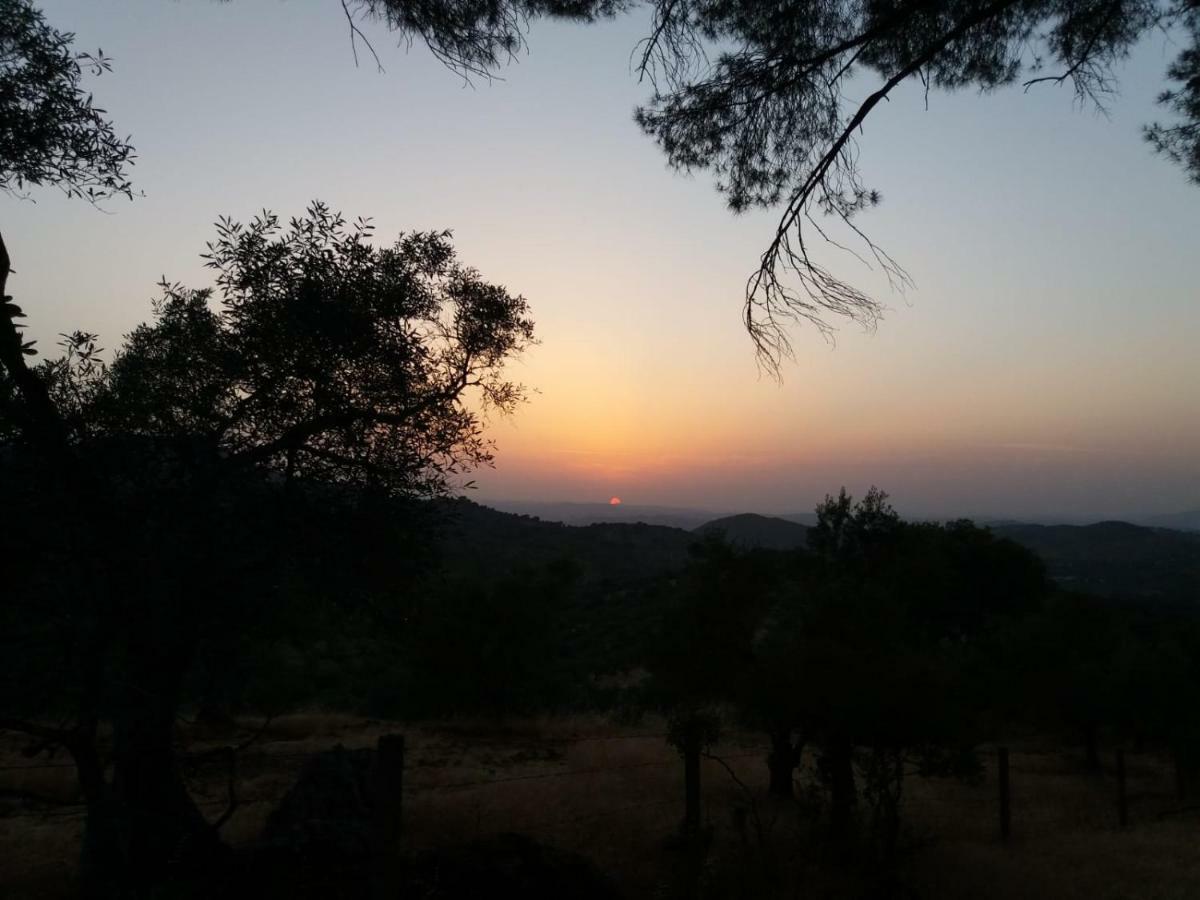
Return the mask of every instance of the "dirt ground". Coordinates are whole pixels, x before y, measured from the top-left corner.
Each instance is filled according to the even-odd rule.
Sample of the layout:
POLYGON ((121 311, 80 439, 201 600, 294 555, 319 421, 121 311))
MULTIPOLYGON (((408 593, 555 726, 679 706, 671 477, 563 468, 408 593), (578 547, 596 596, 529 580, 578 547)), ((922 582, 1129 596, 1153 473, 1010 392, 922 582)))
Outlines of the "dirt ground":
MULTIPOLYGON (((683 812, 683 766, 665 740, 663 723, 650 719, 628 726, 588 717, 531 719, 499 725, 494 722, 396 724, 316 712, 274 719, 238 760, 238 807, 221 832, 235 846, 252 842, 310 754, 333 746, 370 747, 384 734, 404 733, 407 745, 403 807, 405 848, 414 851, 514 831, 587 856, 615 879, 630 899, 678 896, 681 857, 674 840, 683 812)), ((1118 828, 1115 778, 1085 773, 1076 750, 1028 741, 1011 750, 1012 836, 1006 844, 999 840, 997 788, 993 773, 977 784, 908 778, 905 788, 899 879, 907 895, 938 900, 1010 900, 1038 898, 1193 900, 1200 897, 1200 812, 1179 809, 1170 769, 1153 754, 1130 755, 1128 764, 1129 828, 1118 828)), ((776 802, 766 797, 765 749, 760 734, 730 734, 702 765, 704 817, 711 838, 696 888, 703 897, 859 897, 868 889, 871 873, 831 861, 812 802, 776 802)), ((73 770, 66 759, 24 758, 19 740, 10 735, 0 738, 0 896, 16 899, 72 897, 83 819, 73 770)), ((227 774, 218 758, 188 772, 201 807, 215 820, 227 804, 227 774)), ((212 735, 185 728, 180 732, 187 751, 194 753, 237 742, 236 734, 212 735)))

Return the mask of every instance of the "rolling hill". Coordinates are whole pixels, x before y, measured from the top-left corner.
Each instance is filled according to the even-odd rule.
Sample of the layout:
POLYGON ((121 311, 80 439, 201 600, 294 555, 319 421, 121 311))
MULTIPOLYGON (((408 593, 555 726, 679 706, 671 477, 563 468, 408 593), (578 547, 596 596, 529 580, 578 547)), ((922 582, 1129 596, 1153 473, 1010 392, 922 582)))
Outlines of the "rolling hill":
MULTIPOLYGON (((662 525, 613 522, 575 526, 503 512, 462 499, 448 502, 444 551, 459 569, 493 573, 568 559, 577 565, 590 602, 599 602, 600 595, 628 595, 638 586, 684 568, 690 548, 705 533, 722 532, 733 544, 783 550, 806 546, 808 527, 786 519, 748 513, 709 520, 691 530, 662 525)), ((1064 587, 1104 596, 1159 603, 1200 603, 1200 534, 1117 522, 1103 522, 1090 525, 993 524, 992 531, 1034 551, 1043 559, 1051 576, 1064 587)))
POLYGON ((1200 532, 1200 509, 1196 509, 1177 513, 1154 516, 1140 521, 1144 524, 1151 527, 1188 531, 1200 532))
POLYGON ((996 534, 1013 540, 1034 551, 1043 559, 1051 576, 1065 587, 1097 595, 1166 603, 1200 603, 1200 534, 1134 525, 1126 522, 1102 522, 1086 526, 1013 524, 992 527, 996 534))
POLYGON ((606 523, 618 523, 659 525, 691 530, 720 514, 712 511, 679 507, 647 505, 624 503, 613 505, 609 503, 567 502, 496 501, 489 504, 493 508, 504 512, 533 517, 546 521, 578 526, 606 523))
POLYGON ((680 528, 640 523, 607 523, 584 525, 571 525, 496 510, 464 499, 444 503, 444 549, 447 560, 459 568, 492 573, 502 573, 518 567, 568 561, 578 566, 584 583, 622 583, 654 577, 682 568, 688 557, 689 547, 696 542, 696 535, 680 528))
POLYGON ((714 519, 693 530, 699 534, 722 534, 729 543, 743 547, 786 550, 807 546, 808 527, 782 518, 747 513, 714 519))

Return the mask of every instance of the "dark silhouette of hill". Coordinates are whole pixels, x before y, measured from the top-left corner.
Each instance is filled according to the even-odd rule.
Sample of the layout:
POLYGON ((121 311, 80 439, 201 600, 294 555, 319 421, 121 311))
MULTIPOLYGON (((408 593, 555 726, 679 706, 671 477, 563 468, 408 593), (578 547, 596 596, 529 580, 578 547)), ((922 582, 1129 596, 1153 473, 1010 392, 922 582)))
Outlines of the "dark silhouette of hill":
MULTIPOLYGON (((806 546, 808 528, 787 518, 746 513, 709 520, 690 531, 671 526, 618 522, 574 526, 496 510, 465 499, 447 501, 446 550, 457 566, 483 573, 500 573, 517 567, 567 561, 579 567, 580 579, 593 603, 601 593, 610 597, 682 568, 688 559, 688 550, 702 534, 722 531, 731 542, 747 547, 786 549, 806 546)), ((1086 525, 1045 525, 1014 522, 990 524, 993 531, 1034 551, 1044 560, 1051 575, 1064 587, 1105 596, 1169 603, 1200 603, 1200 534, 1113 521, 1086 525)))
POLYGON ((746 513, 712 520, 694 529, 699 534, 723 534, 728 543, 749 548, 788 550, 806 546, 809 528, 804 525, 783 518, 746 513))
POLYGON ((665 578, 683 569, 698 536, 687 530, 643 523, 609 523, 574 526, 499 511, 462 499, 444 502, 443 552, 456 574, 491 579, 524 569, 566 565, 578 572, 564 613, 567 652, 582 671, 600 673, 624 670, 640 663, 647 652, 647 643, 659 627, 668 597, 660 588, 665 578))
POLYGON ((1044 560, 1052 577, 1065 587, 1104 596, 1172 603, 1194 604, 1200 601, 1200 534, 1134 525, 1126 522, 1108 521, 1085 526, 1016 524, 994 526, 992 531, 1031 549, 1044 560))
MULTIPOLYGON (((441 542, 445 558, 456 575, 493 579, 524 570, 567 564, 578 574, 569 593, 566 625, 571 655, 585 671, 600 673, 640 664, 647 638, 659 625, 670 600, 666 585, 688 563, 690 548, 706 533, 721 531, 731 542, 749 548, 787 550, 807 545, 807 527, 780 517, 744 514, 714 519, 693 530, 641 523, 613 522, 576 526, 496 510, 465 499, 441 501, 443 518, 441 542)), ((1050 526, 1016 523, 992 526, 995 532, 1028 548, 1044 559, 1050 574, 1063 588, 1153 605, 1195 604, 1200 598, 1200 535, 1110 521, 1090 526, 1050 526)))
POLYGON ((709 510, 667 506, 574 502, 545 502, 497 501, 490 504, 492 508, 505 512, 534 517, 545 521, 577 526, 606 523, 621 523, 658 525, 690 530, 716 517, 719 513, 709 510))
POLYGON ((444 502, 447 558, 455 560, 455 566, 472 568, 485 573, 499 573, 521 566, 533 566, 568 561, 579 567, 582 580, 587 583, 623 583, 657 576, 681 568, 688 558, 688 549, 697 539, 692 533, 678 528, 641 523, 608 523, 574 526, 530 516, 504 512, 461 498, 444 502))
POLYGON ((1183 531, 1191 531, 1200 532, 1200 509, 1161 515, 1145 518, 1141 523, 1150 527, 1171 529, 1183 531))
POLYGON ((800 524, 806 526, 814 526, 817 522, 817 517, 815 513, 809 512, 803 513, 794 513, 782 514, 777 517, 787 521, 800 524))

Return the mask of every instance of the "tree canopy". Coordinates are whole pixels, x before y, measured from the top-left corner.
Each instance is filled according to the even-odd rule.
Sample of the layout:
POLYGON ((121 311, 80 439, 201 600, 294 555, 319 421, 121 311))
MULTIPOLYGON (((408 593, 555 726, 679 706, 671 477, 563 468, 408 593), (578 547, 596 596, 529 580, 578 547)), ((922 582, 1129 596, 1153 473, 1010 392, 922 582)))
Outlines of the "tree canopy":
POLYGON ((89 810, 85 860, 101 882, 159 878, 184 843, 194 862, 208 857, 217 836, 181 785, 171 733, 181 704, 263 691, 262 682, 290 680, 276 670, 277 650, 320 629, 347 635, 355 629, 328 625, 404 598, 416 572, 431 561, 429 523, 406 501, 444 494, 469 470, 492 459, 480 418, 486 409, 508 410, 521 400, 522 388, 504 376, 504 365, 534 339, 527 304, 458 262, 448 233, 408 232, 387 247, 373 244, 369 221, 348 222, 319 202, 285 226, 268 211, 246 225, 223 219, 205 253, 217 286, 195 290, 165 282, 151 321, 133 330, 107 366, 94 334, 68 334, 63 356, 26 370, 41 393, 29 394, 16 378, 0 379, 0 492, 5 498, 5 538, 0 557, 6 583, 0 725, 67 747, 76 760, 89 810), (98 721, 112 718, 115 764, 111 782, 97 759, 98 721), (53 440, 29 426, 37 403, 50 411, 53 440), (51 729, 36 720, 51 714, 71 725, 51 729))
POLYGON ((200 443, 234 463, 265 467, 285 477, 373 485, 398 493, 439 494, 456 477, 493 458, 479 418, 486 409, 509 411, 523 396, 522 387, 504 378, 503 364, 534 341, 527 302, 458 263, 447 232, 411 232, 384 248, 374 245, 369 221, 349 222, 318 201, 285 226, 267 211, 246 225, 223 219, 205 255, 216 276, 216 287, 195 290, 164 282, 153 322, 134 329, 108 369, 50 368, 59 377, 54 392, 60 408, 102 432, 200 443), (92 406, 91 412, 74 409, 82 397, 92 406))
POLYGON ((1170 119, 1146 126, 1146 138, 1156 150, 1182 166, 1191 180, 1200 182, 1200 1, 1184 0, 790 0, 768 4, 747 0, 582 0, 563 2, 552 0, 358 0, 344 4, 355 30, 355 13, 379 21, 408 39, 422 38, 438 57, 465 74, 489 73, 523 46, 526 23, 542 17, 588 20, 649 8, 651 26, 634 53, 635 68, 653 90, 634 118, 679 171, 710 171, 732 210, 783 207, 776 230, 746 286, 744 321, 765 363, 773 369, 792 352, 786 327, 803 320, 829 334, 831 316, 875 325, 883 308, 874 297, 834 275, 816 256, 811 235, 834 242, 821 219, 831 217, 847 226, 897 290, 911 284, 906 270, 863 232, 858 215, 879 202, 881 194, 866 183, 859 161, 859 143, 871 112, 904 82, 918 80, 927 91, 973 89, 988 92, 1009 85, 1071 84, 1079 99, 1102 107, 1118 86, 1117 67, 1138 41, 1157 30, 1181 37, 1182 47, 1165 75, 1171 85, 1159 98, 1170 119))
POLYGON ((122 138, 82 83, 86 73, 98 75, 109 69, 109 61, 102 53, 76 52, 72 47, 75 35, 52 28, 30 0, 0 0, 0 191, 20 193, 30 186, 54 185, 70 195, 96 200, 116 194, 133 195, 128 171, 135 157, 128 138, 122 138))
MULTIPOLYGON (((634 118, 679 171, 710 171, 732 210, 782 207, 777 226, 745 288, 744 321, 764 363, 773 370, 792 352, 788 327, 807 321, 828 335, 838 317, 874 327, 884 310, 877 298, 835 275, 817 255, 812 236, 878 264, 895 290, 912 284, 906 269, 863 231, 859 216, 882 197, 864 178, 858 151, 870 113, 903 83, 916 80, 929 92, 1070 83, 1080 101, 1103 106, 1118 87, 1117 67, 1138 41, 1157 31, 1179 39, 1159 101, 1167 117, 1145 127, 1150 145, 1200 183, 1200 0, 788 0, 771 4, 732 0, 341 0, 356 60, 360 42, 375 53, 360 23, 375 22, 409 42, 421 39, 442 62, 468 77, 489 76, 524 49, 530 22, 545 18, 586 23, 625 14, 649 14, 648 32, 632 54, 636 71, 652 90, 634 118), (826 218, 840 222, 863 246, 842 246, 827 229, 826 218)), ((81 86, 83 73, 107 69, 105 56, 72 52, 73 35, 52 29, 29 0, 0 0, 0 188, 11 191, 46 183, 92 199, 132 191, 127 175, 133 152, 81 86)))
POLYGON ((851 826, 857 770, 871 806, 872 825, 886 855, 895 842, 905 760, 927 775, 971 774, 978 770, 967 750, 988 733, 1000 697, 993 687, 1007 672, 996 641, 1012 624, 1038 613, 1051 589, 1041 564, 1031 553, 968 522, 910 523, 901 520, 883 492, 873 488, 857 503, 844 490, 817 506, 817 523, 808 531, 808 551, 741 550, 712 542, 702 547, 686 577, 678 579, 678 597, 666 616, 651 667, 657 685, 675 708, 698 710, 707 702, 730 704, 746 722, 768 733, 773 747, 768 762, 771 792, 792 796, 793 776, 806 745, 817 749, 819 775, 830 791, 830 825, 840 834, 851 826))

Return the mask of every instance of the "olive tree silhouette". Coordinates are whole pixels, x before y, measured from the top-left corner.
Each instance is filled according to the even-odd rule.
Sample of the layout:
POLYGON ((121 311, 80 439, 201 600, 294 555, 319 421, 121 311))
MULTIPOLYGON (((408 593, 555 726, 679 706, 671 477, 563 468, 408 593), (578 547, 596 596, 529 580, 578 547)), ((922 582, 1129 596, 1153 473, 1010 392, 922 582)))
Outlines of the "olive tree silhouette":
POLYGON ((319 201, 285 227, 269 212, 245 225, 222 219, 204 257, 215 272, 220 309, 212 309, 213 292, 164 283, 155 321, 132 332, 108 373, 113 429, 162 438, 203 437, 227 464, 269 467, 286 480, 301 478, 368 484, 411 495, 444 493, 450 479, 492 459, 490 442, 482 435, 481 410, 510 411, 524 396, 521 386, 505 378, 503 364, 533 342, 533 325, 526 302, 457 263, 448 232, 404 234, 389 248, 370 243, 372 225, 362 218, 351 225, 319 201))
POLYGON ((843 491, 819 504, 807 551, 747 551, 715 544, 702 545, 689 571, 677 581, 678 592, 650 664, 658 689, 679 708, 723 703, 736 709, 746 725, 763 730, 772 740, 767 763, 770 793, 791 798, 795 771, 806 748, 814 752, 831 837, 848 848, 859 834, 862 806, 868 807, 871 844, 884 864, 894 862, 906 773, 972 776, 979 768, 970 748, 991 733, 992 669, 1003 668, 994 635, 1039 611, 1051 587, 1039 561, 1028 551, 968 522, 933 524, 902 522, 882 492, 872 489, 858 502, 843 491))
POLYGON ((802 592, 793 630, 777 629, 761 651, 764 659, 791 662, 798 725, 817 748, 819 768, 829 788, 831 827, 840 839, 852 834, 859 797, 868 801, 872 841, 884 862, 891 863, 898 837, 906 767, 925 775, 970 775, 979 769, 969 749, 991 733, 992 682, 984 675, 1001 662, 994 650, 994 634, 1040 610, 1051 588, 1040 561, 1028 551, 968 522, 916 523, 901 521, 883 493, 873 488, 857 503, 843 491, 817 507, 818 523, 809 533, 810 564, 799 582, 802 592))
MULTIPOLYGON (((37 353, 33 341, 25 340, 19 320, 26 316, 6 290, 11 269, 10 255, 0 232, 0 438, 4 451, 4 576, 6 584, 5 635, 19 650, 22 636, 52 637, 59 621, 17 601, 20 585, 46 585, 51 571, 66 582, 88 586, 89 599, 71 619, 76 633, 102 634, 96 611, 107 607, 107 579, 103 577, 105 532, 92 530, 82 516, 59 513, 60 527, 49 529, 46 516, 22 516, 30 498, 41 502, 67 501, 60 509, 103 509, 102 492, 83 464, 71 442, 68 425, 50 397, 46 381, 27 361, 37 353), (90 543, 95 553, 76 552, 90 543)), ((52 28, 29 0, 0 0, 0 190, 14 198, 26 197, 32 187, 51 186, 94 203, 116 195, 133 196, 129 170, 134 158, 130 140, 121 138, 84 86, 85 74, 101 75, 110 65, 103 53, 83 53, 73 50, 74 35, 52 28)), ((41 659, 26 673, 21 666, 30 657, 20 654, 8 660, 16 678, 3 693, 6 701, 17 691, 24 702, 44 699, 68 681, 76 688, 71 726, 55 727, 7 716, 0 718, 0 727, 25 731, 46 744, 67 746, 78 766, 82 790, 99 817, 107 798, 95 743, 98 722, 95 690, 99 657, 68 640, 64 657, 41 659)), ((81 372, 89 369, 87 342, 81 335, 75 360, 81 372)), ((29 705, 36 713, 46 713, 50 707, 29 705)))
MULTIPOLYGON (((70 196, 96 202, 115 195, 134 195, 128 171, 135 157, 128 138, 121 138, 84 86, 84 74, 100 75, 111 66, 101 50, 94 54, 73 50, 74 34, 54 30, 29 0, 0 0, 0 191, 14 197, 24 197, 31 187, 55 186, 70 196)), ((4 291, 12 263, 0 232, 0 364, 11 388, 0 392, 10 416, 21 419, 27 432, 51 455, 63 452, 63 436, 56 412, 50 408, 42 383, 32 376, 25 358, 34 354, 34 342, 23 340, 19 321, 25 314, 4 291), (21 403, 17 403, 11 387, 19 388, 21 403)))
POLYGON ((5 422, 0 458, 12 512, 32 524, 8 544, 3 561, 12 578, 11 664, 22 665, 23 689, 4 692, 2 699, 28 716, 7 715, 0 725, 68 746, 79 764, 89 811, 85 861, 96 882, 151 882, 211 859, 220 844, 181 782, 172 736, 189 672, 212 647, 274 615, 277 628, 303 616, 305 605, 333 600, 344 604, 379 587, 367 582, 375 568, 394 592, 397 578, 372 562, 405 552, 395 530, 399 501, 440 495, 493 456, 481 416, 510 410, 524 397, 522 387, 504 377, 504 365, 534 340, 527 303, 458 263, 447 233, 407 233, 390 246, 375 246, 368 221, 350 224, 319 202, 285 226, 267 212, 245 225, 223 219, 205 256, 217 275, 215 288, 195 290, 165 283, 152 321, 134 330, 106 367, 90 334, 67 337, 67 355, 34 370, 88 491, 82 502, 62 480, 62 467, 24 439, 20 423, 5 422), (95 724, 103 717, 113 721, 113 775, 106 782, 99 761, 95 724), (59 714, 67 725, 43 725, 47 713, 59 714), (40 656, 15 644, 40 641, 40 656))

